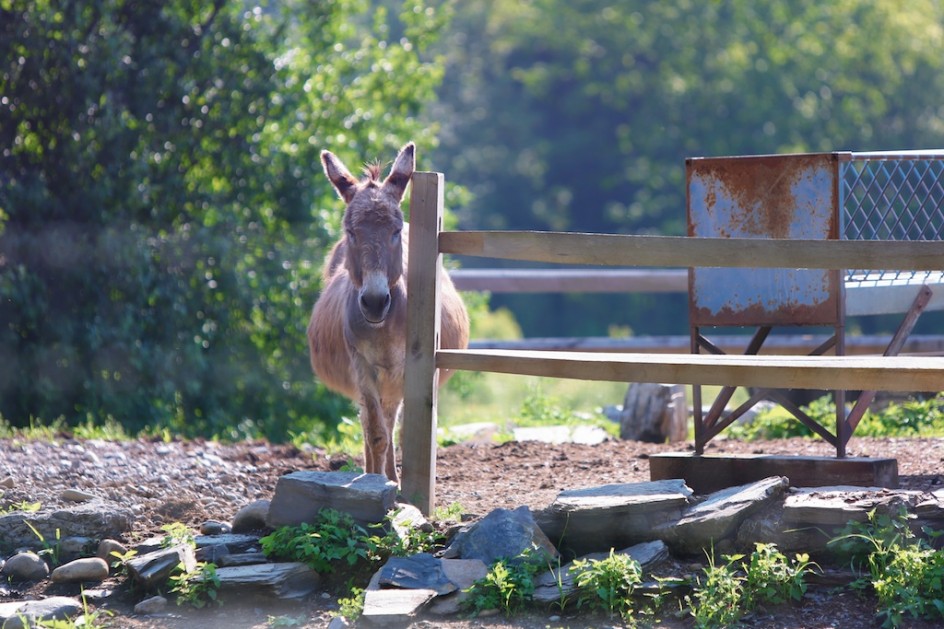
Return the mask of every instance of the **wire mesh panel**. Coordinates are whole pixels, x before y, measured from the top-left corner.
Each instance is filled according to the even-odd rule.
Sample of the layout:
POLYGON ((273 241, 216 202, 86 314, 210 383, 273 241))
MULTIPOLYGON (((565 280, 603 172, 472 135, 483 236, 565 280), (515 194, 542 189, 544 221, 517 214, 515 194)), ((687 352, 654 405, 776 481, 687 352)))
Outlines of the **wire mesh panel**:
MULTIPOLYGON (((840 162, 840 175, 841 239, 849 240, 944 240, 944 151, 911 151, 892 153, 880 152, 847 154, 847 159, 840 162)), ((941 282, 941 273, 920 271, 873 271, 853 269, 846 272, 846 287, 867 286, 881 286, 928 281, 941 282)))

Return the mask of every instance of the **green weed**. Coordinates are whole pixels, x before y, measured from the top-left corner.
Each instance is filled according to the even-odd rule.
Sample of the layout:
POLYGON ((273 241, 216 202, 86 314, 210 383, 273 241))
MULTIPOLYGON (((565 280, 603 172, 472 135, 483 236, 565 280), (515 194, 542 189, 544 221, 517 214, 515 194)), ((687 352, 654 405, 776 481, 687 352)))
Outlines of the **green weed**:
POLYGON ((363 612, 365 592, 364 589, 355 587, 350 590, 350 596, 338 599, 339 608, 336 615, 352 623, 357 621, 363 612))
POLYGON ((171 591, 177 595, 177 605, 187 603, 196 608, 202 608, 211 603, 221 604, 218 598, 218 592, 220 585, 220 580, 216 570, 216 565, 212 563, 198 562, 194 570, 188 571, 182 561, 178 566, 178 573, 170 577, 171 591))
POLYGON ((162 541, 162 547, 167 548, 179 545, 186 545, 195 548, 196 545, 194 533, 184 523, 177 522, 161 525, 161 529, 165 534, 162 541))
POLYGON ((516 613, 525 607, 532 599, 535 587, 534 578, 537 573, 544 568, 544 562, 540 560, 537 552, 527 552, 512 559, 503 559, 496 562, 490 567, 485 577, 475 582, 468 591, 469 595, 464 604, 464 608, 474 616, 483 612, 497 609, 508 615, 516 613))
POLYGON ((869 512, 867 523, 852 522, 830 543, 837 551, 848 555, 854 568, 868 573, 857 582, 858 587, 871 587, 878 600, 878 615, 885 627, 898 627, 907 619, 944 620, 944 553, 934 549, 923 539, 917 537, 909 525, 909 520, 915 518, 902 508, 897 514, 880 514, 873 510, 869 512))
POLYGON ((60 562, 61 546, 61 530, 57 528, 55 532, 56 537, 55 542, 48 541, 37 528, 33 526, 29 521, 23 521, 37 538, 43 548, 36 554, 42 557, 46 557, 49 564, 53 567, 58 566, 60 562))
POLYGON ((578 588, 577 606, 603 611, 612 616, 617 615, 628 620, 633 612, 632 599, 633 592, 642 580, 642 570, 639 563, 629 555, 617 554, 611 548, 609 556, 603 559, 577 560, 573 561, 573 569, 576 573, 574 582, 578 588))
POLYGON ((299 561, 305 563, 321 574, 332 572, 336 563, 341 562, 353 565, 360 559, 368 559, 368 548, 365 541, 369 536, 362 526, 357 525, 350 515, 331 509, 322 509, 313 523, 303 523, 297 526, 285 526, 260 539, 262 549, 266 556, 292 561, 299 561))
POLYGON ((747 557, 740 554, 723 556, 724 563, 717 563, 712 551, 708 556, 708 565, 703 572, 703 577, 696 579, 695 592, 687 598, 696 626, 700 628, 730 626, 760 605, 781 603, 791 600, 800 600, 806 591, 805 574, 816 566, 806 554, 797 554, 792 561, 781 553, 774 544, 757 543, 753 553, 747 557))

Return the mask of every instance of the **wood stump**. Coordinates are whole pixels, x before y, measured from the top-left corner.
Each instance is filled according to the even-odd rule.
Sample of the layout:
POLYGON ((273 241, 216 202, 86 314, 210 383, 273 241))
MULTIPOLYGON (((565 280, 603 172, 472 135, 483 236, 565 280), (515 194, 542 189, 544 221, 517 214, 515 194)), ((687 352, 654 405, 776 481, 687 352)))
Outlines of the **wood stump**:
POLYGON ((620 419, 620 437, 623 439, 657 443, 686 441, 688 434, 688 414, 685 391, 685 386, 680 384, 632 383, 627 390, 620 419))

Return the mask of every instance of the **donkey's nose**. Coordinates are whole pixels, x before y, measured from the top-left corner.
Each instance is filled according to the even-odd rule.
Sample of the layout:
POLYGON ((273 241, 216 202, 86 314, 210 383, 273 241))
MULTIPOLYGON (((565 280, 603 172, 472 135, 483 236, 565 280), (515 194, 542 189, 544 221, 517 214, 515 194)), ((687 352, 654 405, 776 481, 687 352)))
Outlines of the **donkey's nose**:
POLYGON ((367 320, 373 323, 377 323, 384 320, 390 307, 391 297, 389 291, 381 293, 377 292, 365 292, 360 295, 360 305, 362 312, 367 320))

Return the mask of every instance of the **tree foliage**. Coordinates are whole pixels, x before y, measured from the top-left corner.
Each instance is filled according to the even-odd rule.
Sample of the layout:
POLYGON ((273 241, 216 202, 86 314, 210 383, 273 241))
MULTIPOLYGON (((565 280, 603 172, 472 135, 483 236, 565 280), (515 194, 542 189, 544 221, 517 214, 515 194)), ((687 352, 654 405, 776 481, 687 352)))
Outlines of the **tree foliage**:
MULTIPOLYGON (((685 157, 814 151, 924 148, 944 145, 944 4, 926 0, 906 4, 888 1, 850 0, 823 3, 812 0, 701 2, 695 0, 615 2, 607 0, 472 0, 460 4, 448 39, 448 62, 438 110, 444 128, 437 162, 448 178, 467 185, 476 198, 459 212, 465 227, 683 234, 685 229, 685 157)), ((649 296, 598 299, 556 296, 493 297, 493 305, 511 304, 527 335, 604 334, 615 310, 642 333, 679 333, 686 329, 684 299, 652 301, 649 296)))
POLYGON ((349 160, 389 154, 410 137, 429 147, 435 138, 416 118, 441 78, 441 66, 420 56, 444 25, 443 16, 417 0, 407 0, 392 13, 359 0, 287 0, 257 5, 229 0, 146 2, 119 0, 79 3, 50 0, 0 0, 0 357, 0 414, 16 426, 36 417, 74 422, 113 416, 131 429, 167 427, 185 434, 285 436, 287 432, 331 426, 350 406, 312 380, 303 328, 319 287, 321 256, 340 225, 340 205, 321 174, 318 151, 326 146, 349 160))

